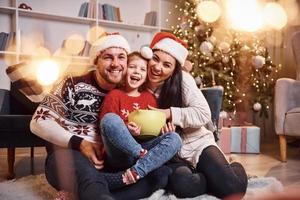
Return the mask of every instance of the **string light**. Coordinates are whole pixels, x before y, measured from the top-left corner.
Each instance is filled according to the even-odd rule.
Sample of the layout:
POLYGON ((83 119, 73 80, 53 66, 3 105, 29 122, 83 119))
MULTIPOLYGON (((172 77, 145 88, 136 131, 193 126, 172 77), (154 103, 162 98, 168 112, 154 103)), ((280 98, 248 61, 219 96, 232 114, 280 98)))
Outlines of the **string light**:
MULTIPOLYGON (((226 42, 230 44, 229 52, 225 53, 215 47, 211 53, 202 53, 199 48, 202 41, 208 41, 212 35, 216 37, 219 42, 211 44, 214 46, 223 42, 214 32, 216 28, 221 23, 206 23, 199 21, 196 11, 196 1, 192 0, 187 0, 173 6, 180 17, 177 17, 178 25, 171 25, 174 34, 188 43, 189 47, 189 59, 194 65, 192 74, 196 77, 200 75, 205 86, 211 86, 211 69, 218 75, 215 80, 217 85, 223 85, 224 89, 224 94, 223 109, 227 111, 237 111, 236 103, 244 103, 250 96, 250 102, 257 102, 257 98, 262 106, 262 110, 267 108, 267 103, 272 100, 272 93, 268 92, 273 90, 275 82, 273 74, 278 72, 282 65, 274 65, 263 40, 254 33, 246 35, 240 32, 234 31, 229 29, 222 33, 224 36, 228 34, 231 39, 226 38, 226 42), (250 65, 252 56, 258 55, 265 59, 265 63, 261 68, 257 68, 254 64, 250 65), (244 93, 243 86, 239 86, 245 79, 249 84, 249 93, 244 93), (224 57, 228 58, 229 62, 221 62, 224 57), (243 46, 247 46, 246 50, 242 50, 243 46), (246 57, 245 58, 242 64, 242 56, 246 57), (195 29, 198 25, 200 29, 195 29)), ((174 15, 175 11, 171 10, 168 15, 174 15)), ((170 23, 169 19, 165 22, 170 23)))

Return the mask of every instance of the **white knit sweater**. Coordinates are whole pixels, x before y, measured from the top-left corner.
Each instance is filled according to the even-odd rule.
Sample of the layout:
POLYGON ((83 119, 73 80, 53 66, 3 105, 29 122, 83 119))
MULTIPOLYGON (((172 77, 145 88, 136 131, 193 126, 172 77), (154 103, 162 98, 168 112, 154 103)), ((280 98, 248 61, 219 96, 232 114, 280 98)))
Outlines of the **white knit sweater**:
POLYGON ((192 76, 188 73, 183 71, 182 91, 183 103, 183 108, 175 107, 171 107, 172 122, 177 126, 183 127, 183 145, 179 153, 181 157, 182 157, 192 162, 195 167, 200 155, 205 148, 211 145, 217 146, 212 132, 204 127, 205 125, 211 121, 211 114, 209 106, 206 100, 201 91, 197 86, 192 76))

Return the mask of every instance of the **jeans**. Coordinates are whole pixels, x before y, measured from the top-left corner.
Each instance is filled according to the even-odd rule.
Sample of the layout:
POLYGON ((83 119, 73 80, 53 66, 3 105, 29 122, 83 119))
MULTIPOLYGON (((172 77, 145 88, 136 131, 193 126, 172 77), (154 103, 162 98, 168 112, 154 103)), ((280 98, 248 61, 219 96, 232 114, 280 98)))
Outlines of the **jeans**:
POLYGON ((129 131, 123 120, 117 115, 113 113, 107 113, 102 119, 100 124, 102 137, 107 156, 107 161, 109 165, 118 170, 123 170, 130 167, 141 177, 143 177, 155 169, 161 166, 173 157, 181 147, 182 142, 180 137, 177 133, 173 132, 168 133, 147 141, 140 144, 135 140, 129 131), (143 149, 147 149, 148 151, 144 157, 139 158, 140 151, 143 149))
POLYGON ((196 169, 192 169, 185 163, 172 163, 167 166, 172 167, 173 173, 169 176, 168 190, 174 193, 177 197, 184 198, 191 198, 203 194, 208 193, 222 199, 232 195, 237 195, 234 197, 238 198, 238 194, 241 199, 245 193, 247 188, 248 182, 247 176, 245 170, 241 164, 236 162, 229 164, 225 158, 223 154, 216 146, 210 146, 205 148, 200 156, 197 164, 196 169))
POLYGON ((45 164, 45 172, 47 180, 55 189, 68 191, 73 193, 76 199, 85 200, 110 200, 114 199, 119 200, 133 200, 147 197, 157 190, 166 187, 169 175, 172 171, 168 167, 164 166, 152 172, 144 178, 140 180, 136 183, 117 190, 111 190, 108 179, 113 178, 112 174, 97 170, 87 158, 78 151, 70 149, 61 149, 50 152, 47 156, 45 164))
POLYGON ((102 172, 99 172, 92 164, 89 160, 78 151, 70 149, 60 149, 48 154, 46 159, 45 168, 45 172, 47 180, 55 189, 59 190, 63 190, 71 192, 79 199, 89 200, 100 199, 113 199, 110 193, 107 182, 102 172))

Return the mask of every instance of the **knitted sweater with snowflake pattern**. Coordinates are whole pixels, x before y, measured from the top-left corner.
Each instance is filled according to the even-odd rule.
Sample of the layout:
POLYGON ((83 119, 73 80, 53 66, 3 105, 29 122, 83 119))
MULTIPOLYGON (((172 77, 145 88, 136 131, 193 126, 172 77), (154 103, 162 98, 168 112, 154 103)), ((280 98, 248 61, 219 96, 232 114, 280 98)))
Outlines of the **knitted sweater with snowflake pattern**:
POLYGON ((50 143, 62 147, 68 147, 71 138, 77 138, 79 137, 87 140, 91 142, 96 142, 101 143, 98 131, 98 127, 99 121, 98 116, 99 110, 105 96, 108 91, 101 89, 96 82, 94 71, 92 71, 85 75, 78 77, 68 77, 55 87, 44 99, 38 107, 31 120, 30 127, 32 132, 50 143))

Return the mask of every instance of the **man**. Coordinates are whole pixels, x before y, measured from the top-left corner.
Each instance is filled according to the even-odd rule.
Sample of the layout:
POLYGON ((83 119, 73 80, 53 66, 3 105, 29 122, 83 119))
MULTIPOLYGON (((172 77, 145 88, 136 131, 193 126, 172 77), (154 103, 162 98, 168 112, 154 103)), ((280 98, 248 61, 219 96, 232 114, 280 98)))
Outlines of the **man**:
MULTIPOLYGON (((118 34, 107 34, 101 38, 97 44, 92 46, 90 53, 91 58, 96 68, 96 70, 79 77, 68 77, 53 90, 50 94, 46 96, 37 109, 31 121, 30 127, 32 132, 48 142, 46 146, 47 152, 47 156, 45 166, 45 171, 46 177, 49 183, 58 190, 64 190, 71 191, 80 199, 88 200, 103 199, 113 199, 113 195, 110 194, 110 190, 114 185, 115 178, 120 176, 120 173, 112 174, 104 173, 103 148, 99 134, 98 124, 99 126, 98 116, 99 110, 106 93, 114 88, 122 79, 127 69, 127 55, 130 51, 129 45, 125 38, 118 34)), ((154 172, 149 176, 149 180, 146 178, 129 187, 113 192, 116 198, 121 197, 125 199, 139 198, 147 196, 157 189, 165 186, 167 180, 167 174, 160 179, 156 178, 163 175, 159 172, 154 172), (135 192, 137 196, 132 196, 135 192)))

